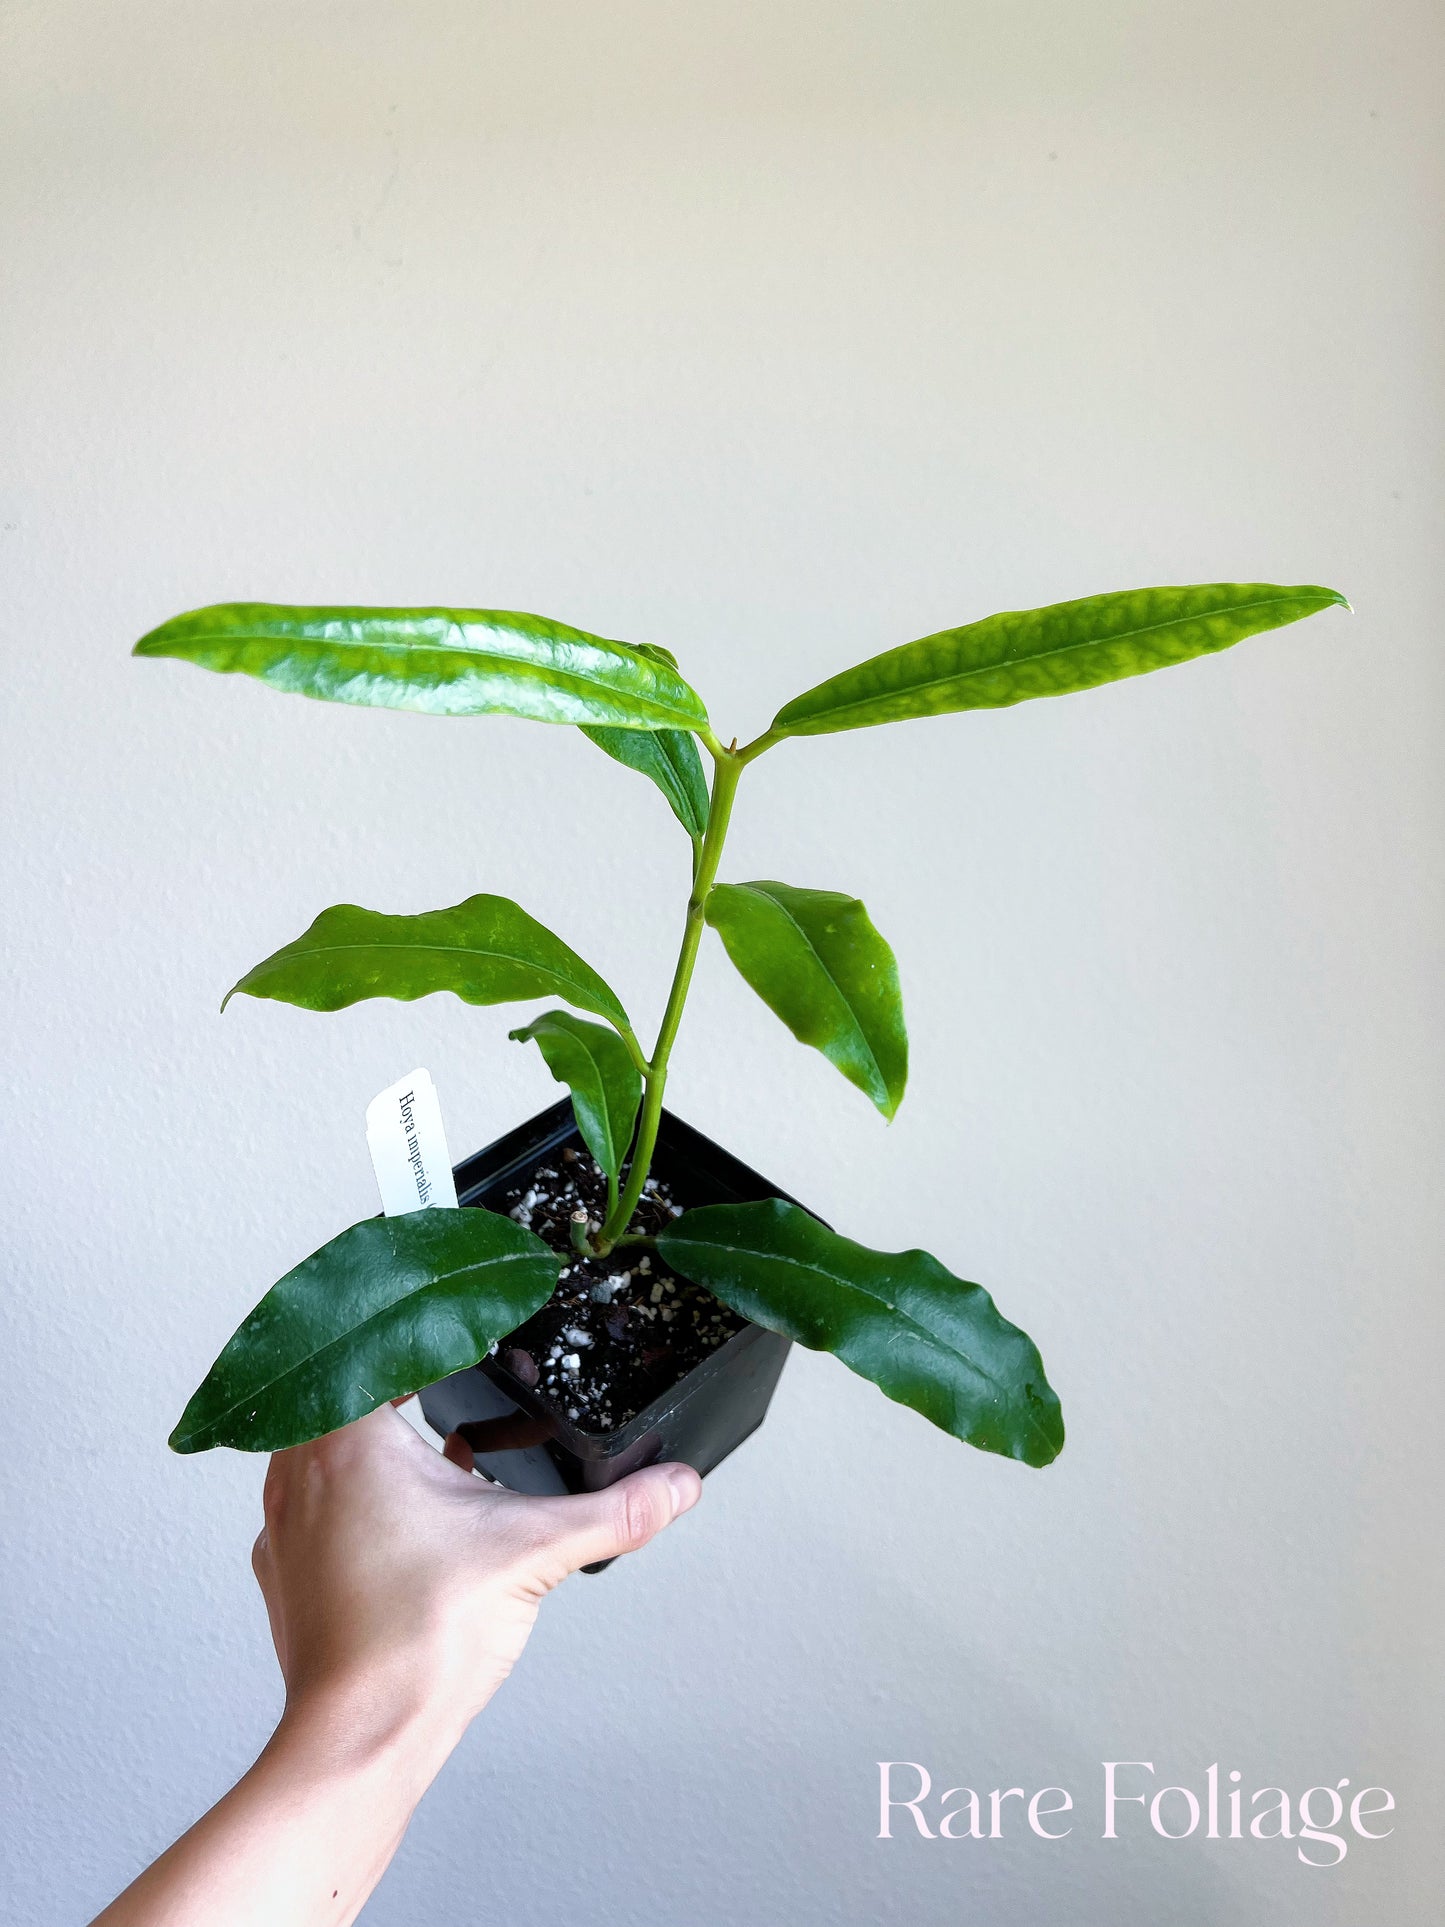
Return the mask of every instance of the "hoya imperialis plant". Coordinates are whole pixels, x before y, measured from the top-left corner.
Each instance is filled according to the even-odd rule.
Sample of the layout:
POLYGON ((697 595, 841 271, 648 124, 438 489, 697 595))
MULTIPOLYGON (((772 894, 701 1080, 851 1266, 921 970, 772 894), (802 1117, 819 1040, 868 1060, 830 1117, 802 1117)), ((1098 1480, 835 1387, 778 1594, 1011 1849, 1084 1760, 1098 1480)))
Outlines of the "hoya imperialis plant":
MULTIPOLYGON (((894 956, 857 898, 771 880, 718 880, 738 785, 758 757, 794 739, 1065 694, 1185 661, 1347 601, 1327 587, 1213 584, 1124 591, 988 618, 891 649, 795 697, 753 741, 724 740, 667 650, 619 643, 529 614, 487 610, 218 605, 175 617, 141 639, 136 655, 178 658, 315 698, 461 717, 498 713, 576 727, 604 753, 654 782, 691 841, 691 880, 672 985, 651 1048, 644 1048, 618 995, 571 946, 506 897, 480 893, 451 908, 404 916, 339 904, 241 978, 231 992, 329 1012, 378 996, 409 1000, 444 990, 475 1006, 554 997, 562 1003, 509 1034, 537 1045, 554 1076, 570 1088, 577 1128, 608 1181, 605 1218, 572 1225, 577 1248, 600 1257, 620 1245, 651 1243, 667 1266, 755 1323, 835 1356, 889 1395, 969 1444, 1041 1467, 1063 1446, 1062 1412, 1033 1342, 999 1313, 989 1293, 923 1251, 870 1251, 781 1199, 690 1208, 649 1239, 632 1228, 656 1144, 670 1060, 706 927, 712 926, 740 974, 799 1040, 816 1048, 890 1120, 904 1095, 909 1048, 894 956)), ((472 1207, 366 1220, 342 1232, 275 1283, 234 1335, 187 1406, 170 1443, 186 1454, 220 1445, 268 1452, 316 1437, 475 1363, 551 1298, 567 1257, 508 1216, 472 1207)))

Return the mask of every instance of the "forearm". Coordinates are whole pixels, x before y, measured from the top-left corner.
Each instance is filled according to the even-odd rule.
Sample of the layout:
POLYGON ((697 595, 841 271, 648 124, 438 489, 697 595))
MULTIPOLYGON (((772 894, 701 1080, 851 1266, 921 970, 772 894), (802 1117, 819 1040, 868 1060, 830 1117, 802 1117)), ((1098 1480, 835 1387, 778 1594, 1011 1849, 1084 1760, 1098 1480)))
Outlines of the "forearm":
POLYGON ((325 1927, 349 1927, 392 1859, 418 1802, 459 1736, 430 1719, 378 1722, 366 1714, 331 1705, 287 1713, 262 1755, 237 1785, 99 1917, 93 1927, 325 1927))

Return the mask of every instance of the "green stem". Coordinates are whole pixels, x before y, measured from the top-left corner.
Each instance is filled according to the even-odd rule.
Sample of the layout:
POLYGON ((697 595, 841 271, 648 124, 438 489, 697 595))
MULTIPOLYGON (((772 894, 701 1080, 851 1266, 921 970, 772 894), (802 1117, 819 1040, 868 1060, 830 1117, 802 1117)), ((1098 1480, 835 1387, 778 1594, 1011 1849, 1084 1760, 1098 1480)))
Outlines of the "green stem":
POLYGON ((683 1012, 703 932, 707 899, 715 880, 743 762, 739 757, 719 744, 714 752, 715 770, 707 828, 688 905, 682 941, 667 1003, 650 1063, 644 1073, 645 1095, 625 1190, 609 1214, 597 1243, 602 1254, 626 1231, 648 1175, 659 1126, 669 1058, 683 1012))
POLYGON ((636 1037, 630 1025, 614 1025, 627 1050, 635 1069, 645 1078, 649 1070, 649 1066, 636 1037))
POLYGON ((777 743, 785 740, 785 735, 770 728, 735 753, 740 761, 745 766, 777 743))

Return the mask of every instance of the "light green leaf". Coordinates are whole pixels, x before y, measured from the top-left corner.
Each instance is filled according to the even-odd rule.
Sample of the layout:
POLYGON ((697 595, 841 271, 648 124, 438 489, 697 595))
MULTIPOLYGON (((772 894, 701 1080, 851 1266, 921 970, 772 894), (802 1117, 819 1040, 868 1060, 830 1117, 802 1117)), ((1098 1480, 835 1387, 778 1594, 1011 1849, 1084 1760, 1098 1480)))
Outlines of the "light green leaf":
POLYGON ((334 1011, 365 999, 384 996, 407 1001, 446 990, 476 1006, 554 995, 625 1028, 626 1013, 610 987, 564 942, 507 898, 479 893, 454 907, 412 915, 387 915, 352 905, 336 905, 322 912, 304 934, 254 967, 228 992, 278 1000, 317 1011, 334 1011))
POLYGON ((568 1011, 549 1011, 508 1034, 516 1041, 536 1041, 553 1076, 569 1086, 579 1131, 596 1161, 608 1176, 616 1180, 630 1144, 642 1093, 642 1080, 622 1040, 613 1030, 581 1020, 568 1011))
POLYGON ((338 1235, 275 1284, 237 1330, 188 1404, 169 1442, 178 1453, 192 1453, 223 1445, 251 1451, 274 1451, 321 1436, 475 1362, 543 1305, 554 1291, 563 1259, 530 1232, 506 1218, 477 1208, 437 1209, 363 1221, 338 1235))
POLYGON ((804 889, 771 880, 715 886, 707 898, 706 914, 740 973, 799 1040, 816 1047, 891 1120, 901 1102, 907 1078, 907 1039, 895 958, 860 901, 836 892, 804 889))
POLYGON ((896 1401, 915 1409, 937 1426, 972 1445, 1037 1466, 1049 1464, 1063 1447, 1064 1431, 1060 1407, 1032 1340, 1000 1315, 986 1290, 955 1277, 926 1252, 881 1253, 838 1236, 797 1206, 774 1199, 757 1203, 707 1206, 687 1212, 657 1235, 657 1248, 669 1267, 706 1288, 745 1317, 813 1349, 829 1351, 896 1401))
POLYGON ((492 610, 319 607, 234 603, 197 610, 169 620, 136 643, 135 655, 180 657, 221 673, 244 672, 280 690, 328 700, 452 715, 506 713, 550 723, 611 725, 629 729, 688 729, 707 725, 706 711, 695 691, 660 657, 531 614, 492 610))
POLYGON ((1299 620, 1331 606, 1350 607, 1345 598, 1333 589, 1252 584, 1215 584, 1190 587, 1161 587, 1104 594, 1030 611, 1003 613, 896 648, 822 683, 783 707, 771 726, 780 736, 825 733, 962 710, 1005 706, 1032 698, 1073 692, 1220 651, 1248 636, 1299 620))

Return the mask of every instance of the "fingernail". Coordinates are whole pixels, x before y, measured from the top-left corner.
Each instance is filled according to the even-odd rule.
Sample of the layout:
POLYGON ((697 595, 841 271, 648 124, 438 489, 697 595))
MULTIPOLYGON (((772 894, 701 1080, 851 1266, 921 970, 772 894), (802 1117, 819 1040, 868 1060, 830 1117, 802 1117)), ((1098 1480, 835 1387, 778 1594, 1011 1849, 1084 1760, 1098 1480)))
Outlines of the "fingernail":
POLYGON ((667 1478, 672 1497, 673 1517, 678 1517, 696 1503, 701 1491, 701 1480, 691 1468, 680 1465, 668 1469, 667 1478))

